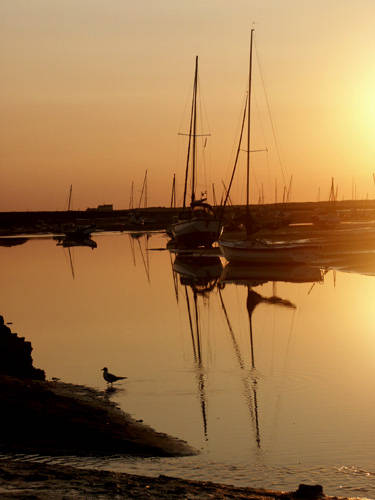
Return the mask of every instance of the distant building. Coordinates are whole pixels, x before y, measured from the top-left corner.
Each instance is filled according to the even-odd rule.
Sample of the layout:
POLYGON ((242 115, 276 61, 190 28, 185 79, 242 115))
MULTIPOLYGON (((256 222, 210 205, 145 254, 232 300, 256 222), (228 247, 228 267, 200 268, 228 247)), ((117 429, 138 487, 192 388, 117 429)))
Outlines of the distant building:
POLYGON ((103 211, 107 212, 109 211, 113 211, 113 204, 101 204, 103 205, 98 205, 97 210, 98 211, 103 211))
POLYGON ((101 204, 103 205, 98 205, 97 208, 87 208, 86 211, 91 211, 105 212, 109 212, 113 211, 113 204, 101 204))

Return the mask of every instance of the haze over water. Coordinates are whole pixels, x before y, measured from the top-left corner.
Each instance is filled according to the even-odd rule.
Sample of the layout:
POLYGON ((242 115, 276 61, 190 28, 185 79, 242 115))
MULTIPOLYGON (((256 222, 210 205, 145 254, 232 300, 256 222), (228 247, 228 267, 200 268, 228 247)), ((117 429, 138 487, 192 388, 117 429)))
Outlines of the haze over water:
MULTIPOLYGON (((111 372, 128 377, 110 397, 127 412, 158 430, 184 439, 202 452, 195 457, 172 459, 140 459, 111 457, 107 459, 65 459, 71 463, 145 474, 162 474, 278 489, 295 489, 300 482, 321 483, 326 494, 375 497, 373 457, 375 450, 373 435, 375 408, 373 393, 375 343, 372 318, 375 276, 330 270, 320 283, 267 282, 251 288, 238 283, 213 284, 212 289, 195 295, 191 286, 181 284, 181 276, 172 272, 174 257, 165 250, 167 239, 162 233, 136 238, 123 234, 94 234, 98 247, 94 250, 84 247, 70 248, 73 266, 72 274, 68 250, 57 246, 52 239, 31 239, 22 245, 9 248, 0 247, 3 284, 0 294, 4 320, 13 322, 11 329, 32 342, 34 366, 45 369, 48 378, 57 377, 64 381, 105 389, 100 368, 107 366, 111 372), (251 314, 253 351, 250 343, 249 310, 251 314), (276 304, 267 299, 275 296, 283 300, 276 304)), ((362 272, 375 272, 375 257, 362 272)))

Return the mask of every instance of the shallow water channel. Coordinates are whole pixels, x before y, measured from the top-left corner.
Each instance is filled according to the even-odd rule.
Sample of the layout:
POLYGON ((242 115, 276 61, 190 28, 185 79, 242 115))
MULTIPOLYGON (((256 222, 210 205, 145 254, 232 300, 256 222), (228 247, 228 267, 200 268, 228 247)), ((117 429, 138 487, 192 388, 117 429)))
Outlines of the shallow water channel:
POLYGON ((141 459, 118 457, 100 459, 71 457, 52 461, 140 474, 163 474, 194 479, 218 481, 236 485, 288 490, 294 489, 302 482, 322 484, 326 494, 375 498, 375 398, 373 392, 375 373, 375 275, 375 257, 365 265, 348 265, 344 270, 328 270, 317 283, 313 275, 274 274, 269 270, 252 277, 221 272, 226 261, 212 258, 205 263, 179 262, 166 249, 167 237, 162 234, 106 234, 93 235, 98 248, 78 247, 64 249, 51 238, 32 238, 20 246, 0 247, 2 283, 0 312, 14 331, 32 341, 34 366, 45 369, 48 378, 57 377, 64 381, 105 389, 101 368, 107 366, 110 372, 129 377, 110 396, 127 412, 158 430, 186 440, 201 452, 198 456, 172 459, 141 459))

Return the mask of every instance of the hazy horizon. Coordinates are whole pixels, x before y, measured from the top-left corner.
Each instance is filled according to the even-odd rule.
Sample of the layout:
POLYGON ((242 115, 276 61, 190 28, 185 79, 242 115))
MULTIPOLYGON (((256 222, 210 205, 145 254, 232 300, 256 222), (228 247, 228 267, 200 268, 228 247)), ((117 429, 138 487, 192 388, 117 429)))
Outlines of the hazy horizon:
MULTIPOLYGON (((276 181, 280 202, 283 188, 293 175, 292 201, 315 201, 328 199, 332 176, 338 185, 338 199, 350 199, 355 185, 357 198, 375 198, 374 173, 375 143, 372 136, 375 123, 375 70, 372 64, 375 41, 374 19, 375 4, 369 0, 285 1, 241 0, 231 5, 223 0, 175 3, 170 0, 130 2, 87 0, 3 0, 0 6, 2 86, 1 103, 0 210, 62 210, 66 208, 69 186, 73 185, 72 209, 83 209, 111 202, 116 209, 128 208, 131 183, 135 183, 135 198, 137 203, 146 168, 148 172, 148 201, 150 206, 169 206, 173 173, 177 180, 177 197, 181 199, 187 139, 177 134, 185 130, 192 84, 195 54, 199 56, 203 116, 201 130, 210 134, 200 165, 199 190, 208 190, 210 201, 213 182, 219 199, 223 181, 228 182, 247 83, 249 35, 253 22, 256 30, 256 50, 252 115, 254 148, 267 148, 269 152, 252 155, 252 202, 256 202, 263 184, 265 202, 274 202, 276 181), (267 89, 268 103, 263 93, 263 81, 267 89), (268 115, 268 104, 271 110, 272 125, 268 115)), ((242 161, 232 196, 234 203, 243 203, 244 166, 242 161)))

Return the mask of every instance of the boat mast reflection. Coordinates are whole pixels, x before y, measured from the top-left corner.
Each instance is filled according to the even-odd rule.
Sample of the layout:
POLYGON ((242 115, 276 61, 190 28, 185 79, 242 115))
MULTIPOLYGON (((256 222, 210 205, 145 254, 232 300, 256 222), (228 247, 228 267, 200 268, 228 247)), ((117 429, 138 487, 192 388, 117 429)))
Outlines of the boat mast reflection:
MULTIPOLYGON (((249 411, 251 421, 255 428, 255 433, 257 446, 260 450, 260 432, 258 412, 258 406, 256 388, 257 390, 257 381, 254 373, 251 380, 249 380, 248 373, 246 366, 229 317, 222 295, 221 289, 219 287, 219 297, 221 305, 226 321, 237 361, 243 374, 242 381, 244 388, 243 395, 249 411)), ((250 328, 251 350, 252 369, 255 370, 254 352, 252 336, 252 330, 251 315, 250 318, 250 328)))
POLYGON ((276 295, 276 282, 309 283, 314 283, 323 281, 323 274, 319 268, 304 265, 282 266, 254 266, 229 264, 224 268, 219 285, 219 296, 236 357, 240 368, 243 372, 244 396, 248 406, 251 420, 255 428, 255 433, 257 448, 261 447, 260 427, 257 388, 258 381, 256 375, 255 352, 253 322, 253 315, 256 308, 261 303, 296 309, 296 305, 290 301, 276 295), (223 299, 222 290, 228 284, 245 286, 247 290, 246 303, 246 308, 249 320, 249 338, 251 376, 249 380, 246 370, 246 365, 242 357, 241 352, 223 299), (261 285, 271 281, 273 285, 273 293, 271 297, 266 297, 253 290, 253 287, 261 285))
POLYGON ((205 441, 208 441, 207 410, 205 382, 205 377, 202 359, 202 347, 199 317, 198 299, 198 291, 192 287, 193 295, 193 302, 194 310, 192 314, 188 290, 188 286, 185 284, 185 295, 187 307, 192 344, 194 363, 196 368, 195 373, 197 381, 199 402, 200 400, 200 406, 202 417, 203 430, 205 441))
POLYGON ((150 234, 146 232, 133 232, 129 234, 129 238, 131 250, 133 261, 134 266, 136 266, 136 262, 135 241, 138 247, 141 258, 148 282, 151 283, 150 275, 150 271, 149 250, 148 246, 150 234), (143 247, 142 249, 141 241, 143 241, 143 247))

